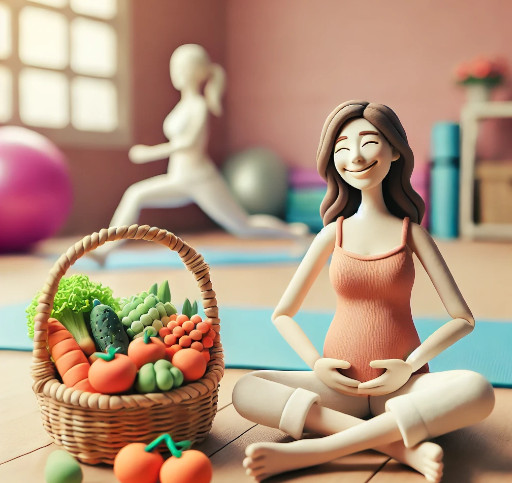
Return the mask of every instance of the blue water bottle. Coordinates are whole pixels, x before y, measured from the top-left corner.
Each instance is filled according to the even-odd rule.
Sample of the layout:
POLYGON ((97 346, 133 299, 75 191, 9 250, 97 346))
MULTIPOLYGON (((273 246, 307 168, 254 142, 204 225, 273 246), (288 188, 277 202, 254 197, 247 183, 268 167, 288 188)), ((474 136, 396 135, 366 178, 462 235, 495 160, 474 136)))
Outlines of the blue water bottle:
POLYGON ((431 166, 430 199, 430 231, 433 236, 440 238, 456 238, 458 234, 459 194, 459 170, 460 148, 460 128, 458 124, 451 122, 438 122, 433 125, 431 141, 431 151, 432 161, 431 166))

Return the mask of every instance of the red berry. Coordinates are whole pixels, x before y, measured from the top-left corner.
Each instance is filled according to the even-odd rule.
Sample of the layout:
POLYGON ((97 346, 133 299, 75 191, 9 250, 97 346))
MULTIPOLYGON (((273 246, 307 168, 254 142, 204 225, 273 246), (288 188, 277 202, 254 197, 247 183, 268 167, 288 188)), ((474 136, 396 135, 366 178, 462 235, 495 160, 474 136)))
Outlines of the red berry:
POLYGON ((177 316, 176 321, 177 321, 179 325, 181 325, 185 322, 189 320, 189 318, 188 316, 184 314, 181 314, 177 316))
POLYGON ((162 327, 159 331, 159 335, 161 338, 165 338, 167 335, 171 334, 171 330, 170 329, 166 327, 162 327))
POLYGON ((213 339, 207 336, 202 339, 203 346, 206 348, 211 348, 213 345, 213 339))
POLYGON ((215 330, 212 328, 211 328, 208 333, 207 336, 208 337, 212 339, 213 340, 215 338, 216 334, 215 330))
POLYGON ((187 335, 183 335, 179 340, 179 345, 184 348, 187 348, 191 346, 192 342, 192 341, 191 337, 187 335))
POLYGON ((176 344, 177 338, 174 334, 169 334, 164 337, 164 342, 167 346, 171 346, 175 344, 176 344))
POLYGON ((200 352, 202 352, 204 348, 203 344, 201 342, 195 341, 191 343, 191 348, 200 352))
POLYGON ((195 324, 191 321, 190 320, 183 322, 182 326, 186 333, 190 333, 195 328, 195 324))
POLYGON ((172 333, 178 338, 183 337, 181 336, 185 335, 185 331, 182 326, 178 326, 174 328, 172 333))
POLYGON ((178 326, 177 322, 174 320, 170 320, 172 321, 168 322, 167 327, 171 332, 175 329, 174 328, 178 326))
POLYGON ((211 324, 207 322, 201 322, 197 324, 196 329, 200 331, 201 333, 206 334, 207 334, 211 327, 211 324))
POLYGON ((189 335, 192 339, 196 341, 200 341, 202 339, 203 335, 199 330, 195 329, 189 333, 189 335))
POLYGON ((194 314, 190 319, 194 324, 197 324, 201 322, 202 320, 202 319, 198 314, 194 314))
POLYGON ((207 362, 209 362, 211 358, 211 357, 210 353, 208 349, 204 349, 201 353, 207 362))

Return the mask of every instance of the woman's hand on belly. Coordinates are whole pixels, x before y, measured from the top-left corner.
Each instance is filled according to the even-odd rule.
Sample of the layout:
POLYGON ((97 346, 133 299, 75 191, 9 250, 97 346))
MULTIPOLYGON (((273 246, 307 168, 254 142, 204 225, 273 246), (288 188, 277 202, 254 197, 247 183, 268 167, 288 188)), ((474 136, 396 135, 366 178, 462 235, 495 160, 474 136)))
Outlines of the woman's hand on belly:
POLYGON ((377 360, 370 362, 370 367, 377 369, 385 369, 384 373, 378 377, 369 381, 359 384, 358 391, 358 395, 378 396, 392 393, 400 388, 410 379, 412 372, 412 366, 408 363, 400 359, 388 359, 384 360, 377 360))
POLYGON ((347 361, 330 358, 320 358, 315 362, 313 370, 319 379, 327 386, 343 394, 354 395, 359 395, 358 386, 361 384, 360 381, 355 380, 341 374, 337 369, 347 369, 351 367, 351 364, 347 361))

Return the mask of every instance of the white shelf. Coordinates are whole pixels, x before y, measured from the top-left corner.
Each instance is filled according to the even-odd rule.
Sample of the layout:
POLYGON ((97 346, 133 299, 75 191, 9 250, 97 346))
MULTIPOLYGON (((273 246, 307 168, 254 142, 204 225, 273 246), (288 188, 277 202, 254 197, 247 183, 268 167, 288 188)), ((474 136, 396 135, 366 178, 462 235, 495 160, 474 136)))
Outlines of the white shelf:
POLYGON ((497 118, 512 118, 512 102, 474 102, 464 105, 461 114, 461 130, 462 140, 460 174, 460 204, 459 223, 460 233, 462 237, 473 239, 481 238, 504 239, 512 239, 512 224, 475 223, 473 215, 474 211, 475 195, 474 187, 476 155, 476 151, 479 123, 482 119, 497 118))

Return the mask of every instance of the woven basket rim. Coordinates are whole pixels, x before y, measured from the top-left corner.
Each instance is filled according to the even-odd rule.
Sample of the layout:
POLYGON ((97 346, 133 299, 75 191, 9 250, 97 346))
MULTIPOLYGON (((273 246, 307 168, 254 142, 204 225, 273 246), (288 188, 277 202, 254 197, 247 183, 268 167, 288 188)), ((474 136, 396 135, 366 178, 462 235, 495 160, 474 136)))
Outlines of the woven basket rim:
POLYGON ((107 242, 128 239, 151 241, 165 246, 171 250, 177 252, 185 266, 195 278, 200 290, 206 319, 210 321, 217 332, 221 329, 216 296, 212 286, 209 268, 202 255, 180 238, 167 230, 149 226, 135 224, 130 226, 110 227, 88 235, 69 247, 57 260, 48 274, 46 282, 42 289, 34 320, 34 345, 32 353, 32 366, 33 390, 38 396, 47 397, 71 407, 98 410, 127 409, 140 407, 145 408, 157 405, 170 405, 190 402, 215 390, 224 372, 223 352, 220 340, 216 340, 210 350, 211 358, 207 365, 206 373, 201 379, 167 392, 143 394, 110 395, 86 392, 68 387, 58 379, 55 365, 51 362, 47 344, 48 335, 47 331, 48 321, 53 308, 53 302, 60 280, 71 266, 82 256, 107 242))

